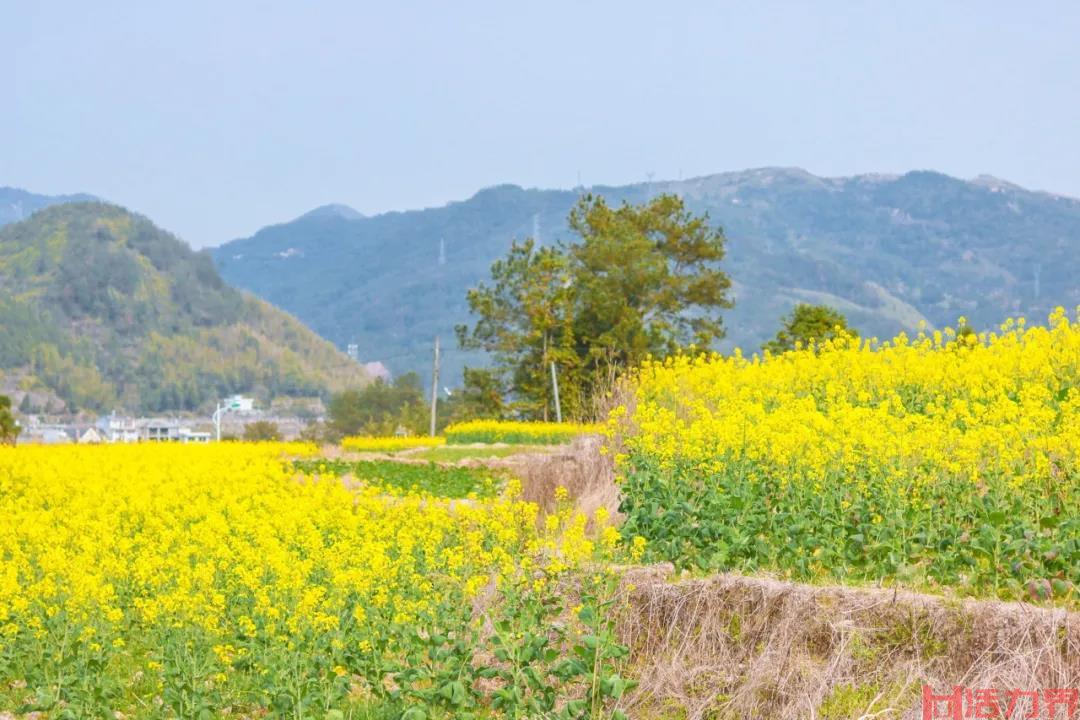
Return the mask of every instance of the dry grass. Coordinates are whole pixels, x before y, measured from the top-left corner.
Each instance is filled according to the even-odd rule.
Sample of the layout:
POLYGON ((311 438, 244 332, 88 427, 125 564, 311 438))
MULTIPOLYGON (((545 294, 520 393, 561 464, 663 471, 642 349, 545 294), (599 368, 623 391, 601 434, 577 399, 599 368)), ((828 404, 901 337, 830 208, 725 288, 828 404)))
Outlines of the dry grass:
POLYGON ((545 515, 555 508, 555 489, 560 486, 566 489, 577 510, 591 517, 597 509, 605 506, 614 518, 617 512, 619 503, 618 489, 615 483, 613 464, 609 456, 599 453, 604 440, 598 436, 583 436, 564 446, 554 447, 543 453, 510 456, 497 463, 488 462, 488 466, 505 466, 521 481, 523 499, 537 504, 545 515))
POLYGON ((1059 688, 1080 686, 1080 614, 1019 603, 968 600, 958 601, 906 592, 833 586, 819 587, 730 574, 672 583, 661 568, 628 571, 628 607, 620 622, 620 637, 633 648, 635 667, 641 686, 630 700, 633 717, 738 718, 919 718, 921 685, 928 682, 940 691, 957 684, 975 688, 1059 688))

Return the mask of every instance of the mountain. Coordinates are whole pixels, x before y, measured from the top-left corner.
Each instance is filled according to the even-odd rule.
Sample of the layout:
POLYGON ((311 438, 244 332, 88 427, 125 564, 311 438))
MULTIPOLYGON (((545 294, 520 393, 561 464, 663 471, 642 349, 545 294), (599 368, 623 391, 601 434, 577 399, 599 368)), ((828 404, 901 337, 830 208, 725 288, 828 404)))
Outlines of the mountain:
MULTIPOLYGON (((1079 200, 1024 189, 985 175, 969 182, 930 171, 823 179, 800 169, 767 168, 668 182, 588 189, 615 202, 640 202, 659 192, 678 193, 694 212, 706 212, 728 235, 728 257, 723 264, 734 280, 736 307, 724 315, 729 335, 719 348, 754 351, 776 331, 780 317, 799 301, 827 303, 843 311, 864 336, 890 337, 899 330, 945 326, 964 314, 975 327, 986 328, 1019 314, 1042 322, 1055 305, 1080 305, 1080 206, 1079 200)), ((484 189, 469 199, 437 208, 356 218, 320 213, 262 229, 252 237, 229 242, 212 252, 224 279, 288 310, 336 345, 357 342, 362 359, 383 361, 394 373, 428 370, 433 335, 442 335, 448 384, 457 380, 462 364, 482 364, 483 358, 453 350, 453 325, 468 320, 465 290, 488 277, 490 263, 505 253, 513 239, 539 234, 544 243, 569 238, 565 217, 581 192, 529 189, 508 185, 484 189)))
POLYGON ((51 196, 35 194, 18 188, 8 187, 0 187, 0 226, 13 222, 18 222, 30 216, 33 212, 51 205, 64 203, 96 201, 97 199, 90 195, 82 194, 51 196))
POLYGON ((326 217, 336 217, 351 220, 357 220, 362 219, 366 216, 347 205, 334 203, 321 206, 307 213, 303 217, 311 218, 326 217))
POLYGON ((29 219, 0 228, 0 391, 20 391, 72 410, 104 411, 118 407, 144 412, 208 410, 218 398, 234 393, 254 394, 265 402, 275 398, 325 396, 332 390, 367 382, 363 369, 289 315, 223 282, 208 254, 193 252, 187 245, 140 216, 106 203, 56 204, 34 213, 29 219))

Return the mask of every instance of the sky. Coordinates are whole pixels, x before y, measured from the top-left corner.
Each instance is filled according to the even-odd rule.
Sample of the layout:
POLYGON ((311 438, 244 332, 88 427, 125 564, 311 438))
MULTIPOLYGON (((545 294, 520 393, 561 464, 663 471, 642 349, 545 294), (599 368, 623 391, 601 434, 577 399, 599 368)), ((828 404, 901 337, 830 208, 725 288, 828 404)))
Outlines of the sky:
POLYGON ((964 178, 986 173, 1034 188, 1080 197, 1080 2, 832 1, 594 2, 423 2, 188 0, 184 2, 0 0, 0 164, 0 183, 46 194, 89 192, 147 215, 196 247, 220 244, 334 201, 368 214, 441 205, 500 182, 551 188, 675 179, 762 166, 796 166, 827 176, 934 169, 964 178))

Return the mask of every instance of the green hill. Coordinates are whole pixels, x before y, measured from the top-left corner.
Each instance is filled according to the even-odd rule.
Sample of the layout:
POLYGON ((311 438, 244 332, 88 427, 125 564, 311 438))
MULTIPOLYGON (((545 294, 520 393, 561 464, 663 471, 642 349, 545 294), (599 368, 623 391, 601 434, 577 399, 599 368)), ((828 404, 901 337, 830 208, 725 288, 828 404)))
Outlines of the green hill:
POLYGON ((51 395, 73 410, 101 411, 119 407, 142 412, 206 410, 220 397, 237 392, 257 395, 263 402, 282 397, 326 396, 331 390, 367 381, 362 369, 292 317, 224 283, 207 254, 193 252, 186 244, 153 225, 148 219, 97 201, 50 206, 33 214, 29 219, 0 228, 0 369, 4 387, 51 395))
MULTIPOLYGON (((614 201, 640 202, 656 192, 679 193, 694 212, 708 211, 730 238, 726 266, 735 283, 736 307, 724 315, 729 334, 721 348, 755 350, 776 331, 780 317, 799 301, 824 302, 840 308, 864 336, 885 336, 916 328, 921 320, 940 327, 965 314, 977 328, 995 325, 1008 316, 1020 314, 1041 321, 1055 305, 1077 306, 1080 293, 1080 201, 1028 190, 985 176, 969 182, 932 172, 913 172, 899 176, 817 177, 798 169, 769 168, 670 182, 589 189, 614 201)), ((363 217, 348 213, 310 213, 292 222, 262 229, 253 237, 227 243, 213 252, 223 278, 288 310, 339 347, 355 341, 364 360, 381 360, 397 373, 409 370, 428 371, 432 338, 437 332, 451 348, 446 355, 447 385, 456 382, 462 364, 484 362, 452 349, 452 327, 468 318, 465 290, 488 276, 490 263, 505 253, 513 239, 531 235, 537 227, 544 243, 567 237, 565 219, 579 192, 498 186, 444 207, 363 217)))

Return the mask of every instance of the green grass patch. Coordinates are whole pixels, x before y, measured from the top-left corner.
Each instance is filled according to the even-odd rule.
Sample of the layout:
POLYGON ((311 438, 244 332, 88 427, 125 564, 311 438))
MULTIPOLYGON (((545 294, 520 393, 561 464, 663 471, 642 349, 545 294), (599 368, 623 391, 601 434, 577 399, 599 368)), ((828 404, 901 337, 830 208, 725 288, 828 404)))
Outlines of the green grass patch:
POLYGON ((528 446, 502 446, 480 447, 445 446, 417 452, 410 452, 407 457, 415 459, 421 459, 433 462, 456 462, 466 459, 502 458, 536 449, 528 446))
POLYGON ((422 465, 385 460, 359 461, 314 459, 293 461, 292 465, 296 470, 308 474, 329 474, 337 476, 349 475, 367 484, 405 492, 423 493, 448 498, 462 498, 472 495, 479 497, 491 497, 497 494, 505 478, 504 474, 484 468, 445 467, 430 463, 422 465))
POLYGON ((823 720, 854 720, 865 717, 899 718, 904 710, 916 700, 914 687, 897 681, 882 687, 875 683, 860 685, 849 683, 835 686, 819 707, 819 717, 823 720))

